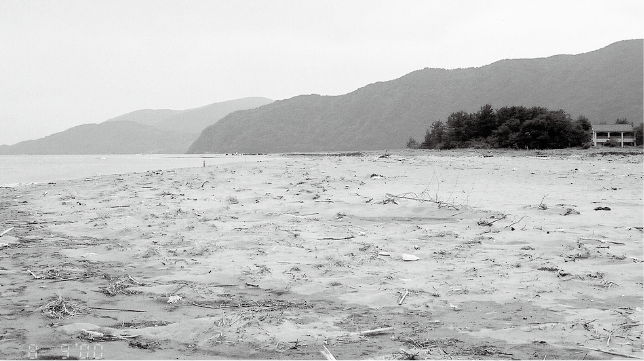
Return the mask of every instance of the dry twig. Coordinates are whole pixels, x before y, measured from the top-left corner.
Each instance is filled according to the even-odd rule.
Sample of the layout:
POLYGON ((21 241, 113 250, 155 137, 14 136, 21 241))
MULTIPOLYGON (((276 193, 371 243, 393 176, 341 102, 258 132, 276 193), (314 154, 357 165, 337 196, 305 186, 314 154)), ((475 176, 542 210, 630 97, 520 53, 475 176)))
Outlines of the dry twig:
POLYGON ((41 311, 51 318, 55 318, 62 319, 70 318, 77 315, 84 314, 88 313, 88 307, 76 302, 69 299, 66 299, 59 295, 57 298, 36 309, 41 311))

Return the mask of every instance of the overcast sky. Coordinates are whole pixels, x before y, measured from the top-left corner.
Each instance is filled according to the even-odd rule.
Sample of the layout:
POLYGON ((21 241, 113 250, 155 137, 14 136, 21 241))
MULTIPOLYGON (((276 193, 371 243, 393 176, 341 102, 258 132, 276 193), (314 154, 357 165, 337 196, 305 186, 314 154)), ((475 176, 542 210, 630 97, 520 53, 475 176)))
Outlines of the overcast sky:
POLYGON ((579 54, 599 49, 617 41, 644 37, 644 1, 640 0, 466 0, 363 1, 343 0, 308 0, 115 1, 54 1, 0 0, 0 144, 11 144, 52 134, 80 124, 97 123, 138 109, 187 109, 218 102, 252 96, 260 96, 278 100, 304 94, 341 95, 371 83, 395 79, 415 70, 427 67, 448 69, 483 66, 502 59, 546 57, 558 54, 579 54))

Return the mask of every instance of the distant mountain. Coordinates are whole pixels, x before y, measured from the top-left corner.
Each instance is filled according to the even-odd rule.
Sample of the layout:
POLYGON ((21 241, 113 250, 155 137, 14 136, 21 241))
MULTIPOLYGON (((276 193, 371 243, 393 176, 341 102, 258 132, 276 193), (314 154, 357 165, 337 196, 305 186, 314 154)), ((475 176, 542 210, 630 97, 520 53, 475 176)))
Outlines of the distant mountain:
POLYGON ((175 110, 141 110, 129 113, 107 121, 132 121, 153 126, 160 129, 165 130, 189 133, 199 133, 208 126, 213 124, 220 119, 231 113, 239 110, 252 109, 271 103, 273 100, 261 97, 250 97, 240 99, 215 103, 197 108, 179 111, 175 110))
POLYGON ((126 154, 149 153, 183 153, 194 139, 193 134, 164 131, 151 126, 129 121, 120 121, 118 122, 106 122, 99 124, 87 124, 74 127, 62 132, 58 133, 36 140, 25 141, 8 147, 10 152, 0 149, 5 154, 126 154))
POLYGON ((0 154, 93 154, 184 153, 197 138, 202 130, 230 113, 238 110, 249 109, 271 103, 271 99, 255 97, 216 103, 197 108, 185 110, 171 110, 167 109, 159 110, 140 110, 122 115, 99 124, 87 124, 74 127, 59 133, 35 140, 24 141, 11 146, 0 146, 0 154))
POLYGON ((107 120, 107 122, 114 121, 129 121, 151 126, 155 126, 166 119, 184 111, 180 110, 160 109, 159 110, 149 109, 143 109, 128 113, 127 113, 117 117, 107 120))
POLYGON ((609 122, 624 117, 635 122, 641 122, 643 118, 643 39, 618 42, 596 51, 577 55, 558 55, 546 58, 509 60, 502 60, 483 67, 451 70, 427 68, 413 72, 395 80, 371 84, 345 95, 337 96, 303 95, 280 101, 255 109, 232 113, 213 125, 207 127, 189 149, 189 153, 217 153, 240 152, 255 153, 393 149, 405 147, 410 135, 421 141, 432 122, 445 119, 455 111, 475 112, 483 105, 490 104, 495 108, 516 105, 546 107, 553 110, 562 109, 574 116, 585 115, 592 123, 609 122))

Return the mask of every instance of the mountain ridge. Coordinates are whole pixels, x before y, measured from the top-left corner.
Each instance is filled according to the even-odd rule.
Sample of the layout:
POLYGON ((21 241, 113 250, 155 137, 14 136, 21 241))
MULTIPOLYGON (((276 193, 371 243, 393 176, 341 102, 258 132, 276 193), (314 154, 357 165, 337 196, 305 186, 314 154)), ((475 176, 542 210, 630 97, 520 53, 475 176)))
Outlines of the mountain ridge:
POLYGON ((244 98, 210 104, 196 108, 182 110, 160 109, 142 109, 124 114, 97 124, 95 123, 84 124, 34 140, 27 140, 10 146, 6 145, 0 146, 0 154, 112 154, 165 153, 172 154, 185 152, 205 127, 218 121, 229 113, 240 110, 252 108, 271 103, 271 99, 259 97, 244 98))
POLYGON ((189 149, 188 153, 227 153, 232 152, 255 153, 368 150, 403 148, 410 136, 421 138, 434 121, 445 121, 449 114, 458 111, 474 112, 487 103, 496 108, 517 105, 546 107, 553 110, 562 109, 574 116, 583 115, 595 123, 626 117, 634 122, 642 121, 642 39, 616 42, 600 49, 577 55, 554 55, 546 58, 526 59, 505 59, 477 68, 451 69, 424 68, 390 81, 372 83, 340 96, 303 95, 275 102, 264 107, 230 114, 215 124, 207 127, 189 149))

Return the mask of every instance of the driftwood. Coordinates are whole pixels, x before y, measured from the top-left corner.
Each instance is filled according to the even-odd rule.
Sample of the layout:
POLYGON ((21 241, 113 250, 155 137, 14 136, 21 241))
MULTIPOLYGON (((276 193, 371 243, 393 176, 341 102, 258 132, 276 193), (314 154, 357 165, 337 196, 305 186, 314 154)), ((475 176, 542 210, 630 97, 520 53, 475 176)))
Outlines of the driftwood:
POLYGON ((513 226, 513 225, 518 223, 526 217, 524 216, 522 217, 517 221, 505 227, 505 228, 509 228, 513 226))
POLYGON ((385 328, 381 328, 369 330, 361 331, 354 334, 365 336, 368 336, 375 335, 392 331, 394 330, 394 327, 389 327, 385 328))
POLYGON ((0 237, 1 237, 7 233, 14 229, 14 227, 11 227, 7 229, 1 233, 0 232, 0 237))
POLYGON ((590 238, 580 237, 579 240, 586 241, 596 241, 602 243, 609 243, 619 245, 625 245, 625 243, 620 242, 610 241, 594 238, 590 238))
POLYGON ((320 353, 328 360, 330 360, 335 361, 336 359, 331 352, 327 349, 325 345, 323 345, 323 350, 320 350, 320 353))
POLYGON ((329 237, 319 238, 319 240, 346 240, 351 239, 356 237, 352 235, 353 236, 341 237, 342 238, 329 237))
POLYGON ((400 298, 398 302, 399 305, 403 305, 402 304, 406 297, 409 293, 409 292, 406 288, 405 292, 400 298))
POLYGON ((493 221, 479 220, 477 223, 478 225, 483 226, 492 226, 493 224, 494 223, 504 219, 508 216, 504 215, 500 218, 496 219, 493 221))
POLYGON ((27 270, 34 278, 35 279, 40 279, 40 277, 35 275, 31 270, 27 269, 27 270))
POLYGON ((620 353, 608 350, 598 349, 600 348, 593 348, 579 345, 577 346, 586 349, 595 351, 609 354, 623 357, 639 359, 643 359, 642 358, 637 356, 620 353))
POLYGON ((446 207, 451 208, 456 210, 460 210, 460 208, 456 205, 446 202, 435 199, 430 198, 410 197, 403 195, 394 195, 389 193, 385 193, 389 200, 390 199, 396 198, 401 199, 413 200, 421 202, 429 202, 437 204, 440 208, 445 206, 446 207))
POLYGON ((128 309, 112 308, 94 307, 89 307, 87 308, 94 309, 112 311, 134 312, 147 312, 144 310, 128 309))

